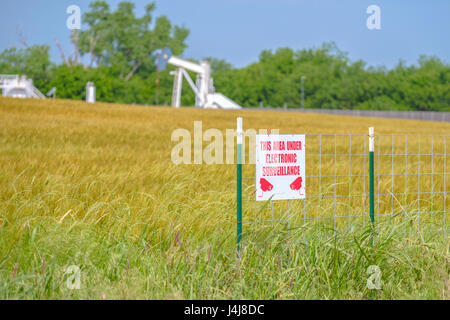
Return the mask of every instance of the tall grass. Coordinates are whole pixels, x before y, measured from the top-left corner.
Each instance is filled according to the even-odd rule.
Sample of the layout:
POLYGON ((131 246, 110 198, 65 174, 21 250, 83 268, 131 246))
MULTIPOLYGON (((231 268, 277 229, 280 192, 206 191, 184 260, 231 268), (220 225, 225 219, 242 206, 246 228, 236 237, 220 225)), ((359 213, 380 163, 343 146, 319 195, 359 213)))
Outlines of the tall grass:
MULTIPOLYGON (((231 112, 211 110, 152 108, 99 104, 93 106, 71 101, 14 100, 2 98, 0 102, 0 297, 6 299, 28 298, 149 299, 312 299, 449 298, 449 242, 442 234, 417 233, 414 228, 405 229, 405 225, 415 222, 408 217, 393 223, 389 218, 379 223, 375 232, 368 226, 337 230, 336 236, 321 240, 309 241, 318 232, 316 224, 289 225, 282 222, 263 226, 255 233, 247 227, 240 258, 235 257, 235 168, 231 165, 175 165, 170 162, 171 132, 177 128, 193 129, 193 120, 202 120, 204 128, 234 128, 236 116, 244 116, 246 128, 280 128, 283 132, 330 133, 366 133, 368 125, 375 126, 378 133, 416 133, 439 134, 450 132, 450 124, 440 123, 249 111, 231 112), (369 265, 378 265, 382 273, 382 290, 369 290, 366 285, 369 265), (81 290, 69 290, 66 285, 68 275, 64 273, 71 264, 81 267, 81 290)), ((300 205, 288 213, 294 217, 302 213, 300 205)))
POLYGON ((229 232, 203 236, 200 231, 188 236, 181 231, 161 239, 152 233, 143 233, 134 239, 125 228, 119 232, 113 233, 90 224, 79 222, 57 224, 47 219, 23 231, 18 238, 14 231, 3 227, 1 233, 2 258, 0 277, 0 296, 5 299, 136 299, 359 299, 448 299, 450 295, 448 283, 449 266, 448 261, 448 243, 444 244, 441 237, 421 237, 415 234, 404 235, 402 225, 388 226, 374 236, 370 227, 351 234, 339 234, 327 240, 302 242, 306 235, 316 232, 313 226, 291 229, 279 224, 277 229, 267 228, 256 236, 248 235, 245 239, 240 258, 236 259, 234 242, 229 232), (63 274, 71 264, 81 267, 81 290, 69 290, 66 284, 69 275, 63 274), (368 268, 372 265, 379 266, 381 273, 381 290, 371 290, 367 288, 368 268))

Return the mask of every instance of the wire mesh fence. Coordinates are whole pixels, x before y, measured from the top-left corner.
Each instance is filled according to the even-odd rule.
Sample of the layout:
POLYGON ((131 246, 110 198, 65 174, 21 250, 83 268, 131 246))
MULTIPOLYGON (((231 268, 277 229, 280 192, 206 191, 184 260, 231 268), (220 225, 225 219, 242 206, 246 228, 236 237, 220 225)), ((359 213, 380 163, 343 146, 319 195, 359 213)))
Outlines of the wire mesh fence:
MULTIPOLYGON (((242 217, 243 233, 256 232, 262 227, 285 225, 291 227, 314 224, 316 230, 313 239, 325 239, 331 237, 338 231, 350 231, 367 225, 370 221, 370 208, 369 139, 368 135, 358 134, 306 134, 305 150, 306 154, 306 198, 299 200, 257 202, 255 195, 256 186, 255 175, 255 153, 250 142, 243 149, 244 163, 242 167, 242 217)), ((450 201, 448 196, 450 185, 450 158, 447 153, 450 148, 450 135, 388 135, 375 135, 374 170, 374 217, 376 223, 382 222, 392 224, 403 221, 406 233, 412 230, 423 232, 442 232, 444 238, 448 234, 450 219, 449 213, 450 201)), ((255 138, 250 136, 249 141, 255 138)))

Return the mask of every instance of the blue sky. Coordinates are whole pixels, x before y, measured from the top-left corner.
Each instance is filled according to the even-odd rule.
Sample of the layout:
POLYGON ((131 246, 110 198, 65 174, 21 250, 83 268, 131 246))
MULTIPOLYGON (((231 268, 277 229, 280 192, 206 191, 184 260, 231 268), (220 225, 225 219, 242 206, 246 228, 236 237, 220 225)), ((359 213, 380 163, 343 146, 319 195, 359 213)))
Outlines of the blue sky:
MULTIPOLYGON (((264 49, 274 49, 287 46, 297 49, 319 46, 324 42, 334 41, 340 49, 348 53, 352 60, 362 59, 372 66, 384 65, 390 68, 396 65, 401 58, 409 64, 416 62, 420 54, 437 56, 450 64, 450 1, 446 0, 421 1, 416 0, 260 0, 157 0, 155 15, 167 15, 173 23, 187 27, 192 32, 187 40, 188 46, 183 57, 198 59, 209 56, 225 59, 239 68, 257 60, 260 52, 264 49), (381 8, 381 30, 368 30, 366 26, 367 17, 366 8, 373 3, 381 8)), ((16 0, 2 2, 0 14, 0 50, 13 46, 20 46, 17 28, 21 26, 22 32, 29 44, 50 44, 52 57, 55 62, 61 62, 59 53, 54 43, 55 38, 60 41, 67 56, 71 53, 72 47, 69 41, 70 32, 66 27, 67 14, 65 9, 72 4, 80 6, 82 13, 87 11, 90 0, 16 0)), ((137 14, 142 15, 145 6, 152 0, 135 0, 137 14)), ((113 9, 121 0, 107 0, 113 9)))

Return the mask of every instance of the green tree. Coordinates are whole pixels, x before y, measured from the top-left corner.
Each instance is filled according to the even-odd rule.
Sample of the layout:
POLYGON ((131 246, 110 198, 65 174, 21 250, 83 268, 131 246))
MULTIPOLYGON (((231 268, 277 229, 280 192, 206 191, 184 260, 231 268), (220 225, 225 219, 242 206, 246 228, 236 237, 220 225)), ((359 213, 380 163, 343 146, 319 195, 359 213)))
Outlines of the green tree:
POLYGON ((154 69, 154 62, 151 56, 152 52, 163 47, 170 47, 175 54, 181 54, 186 47, 185 41, 189 33, 186 28, 172 25, 166 16, 157 17, 153 30, 149 28, 152 21, 152 13, 155 8, 154 3, 147 5, 143 16, 139 18, 134 15, 134 4, 130 2, 120 2, 116 11, 110 11, 109 5, 104 1, 97 1, 90 4, 91 11, 85 14, 84 20, 89 27, 80 33, 80 46, 81 54, 90 54, 90 65, 102 65, 111 67, 113 71, 127 82, 140 71, 146 76, 154 69))
POLYGON ((233 69, 233 66, 225 60, 212 57, 207 57, 203 59, 206 60, 210 63, 211 69, 211 73, 213 74, 227 71, 233 69))
POLYGON ((26 48, 20 49, 14 47, 7 49, 0 53, 0 73, 5 74, 12 74, 25 75, 34 80, 34 84, 39 88, 43 87, 50 78, 50 74, 52 65, 50 58, 49 50, 50 50, 49 46, 43 45, 35 45, 26 48))

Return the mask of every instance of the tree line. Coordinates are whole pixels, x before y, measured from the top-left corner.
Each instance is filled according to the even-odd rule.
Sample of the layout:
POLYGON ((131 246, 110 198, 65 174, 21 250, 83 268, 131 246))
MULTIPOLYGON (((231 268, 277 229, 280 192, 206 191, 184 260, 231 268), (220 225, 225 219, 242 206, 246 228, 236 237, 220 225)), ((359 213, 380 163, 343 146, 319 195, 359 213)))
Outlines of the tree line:
MULTIPOLYGON (((305 108, 381 110, 450 111, 450 65, 435 57, 421 56, 415 65, 407 65, 401 61, 393 68, 371 67, 361 60, 353 61, 333 43, 326 43, 319 47, 297 50, 282 48, 275 50, 263 50, 259 56, 258 61, 243 68, 235 68, 224 60, 211 57, 207 58, 211 63, 216 90, 228 96, 244 107, 268 106, 272 107, 305 108), (302 103, 301 77, 304 77, 304 102, 302 103)), ((0 53, 0 74, 24 74, 33 79, 36 87, 44 93, 56 86, 58 98, 85 100, 85 85, 89 80, 96 84, 98 101, 146 105, 170 105, 173 80, 170 67, 163 72, 157 72, 155 64, 155 51, 166 46, 176 55, 183 55, 189 30, 182 26, 173 25, 166 16, 157 17, 153 22, 154 3, 147 5, 143 16, 136 17, 133 3, 124 1, 119 4, 116 10, 112 10, 106 1, 95 0, 90 5, 90 11, 84 14, 85 30, 72 32, 71 39, 74 48, 72 56, 65 55, 57 40, 56 44, 60 50, 62 63, 56 64, 51 61, 48 45, 27 46, 23 48, 9 48, 0 53)), ((183 105, 193 105, 195 100, 192 92, 185 84, 181 101, 183 105)))

